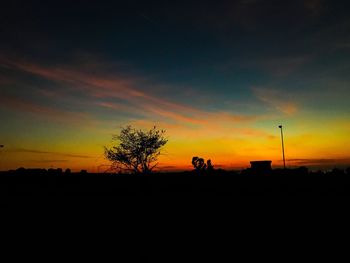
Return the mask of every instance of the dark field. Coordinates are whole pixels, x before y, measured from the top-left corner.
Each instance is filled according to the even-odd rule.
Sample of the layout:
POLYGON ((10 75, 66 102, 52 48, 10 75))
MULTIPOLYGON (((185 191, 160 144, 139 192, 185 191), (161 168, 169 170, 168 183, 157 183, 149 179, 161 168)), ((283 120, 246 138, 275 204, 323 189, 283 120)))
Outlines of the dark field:
POLYGON ((76 196, 118 196, 141 195, 159 195, 178 194, 182 195, 201 194, 247 196, 276 195, 300 196, 307 195, 350 195, 350 175, 340 170, 335 170, 329 173, 309 173, 301 168, 294 170, 274 170, 267 174, 252 174, 248 171, 238 172, 215 171, 214 173, 198 175, 194 172, 172 173, 145 175, 115 175, 111 174, 65 173, 55 171, 37 170, 27 170, 2 173, 0 177, 0 196, 7 196, 76 196))

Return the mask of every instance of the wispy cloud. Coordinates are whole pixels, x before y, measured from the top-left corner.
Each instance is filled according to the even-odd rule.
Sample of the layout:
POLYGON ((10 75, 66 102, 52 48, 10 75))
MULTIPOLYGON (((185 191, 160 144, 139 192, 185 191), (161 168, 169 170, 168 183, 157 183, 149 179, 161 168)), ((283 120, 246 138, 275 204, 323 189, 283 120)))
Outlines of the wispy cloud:
POLYGON ((307 11, 313 16, 319 16, 326 10, 324 0, 304 0, 304 5, 307 11))
POLYGON ((328 166, 345 165, 349 165, 350 167, 350 158, 346 158, 330 159, 326 159, 328 158, 320 159, 307 158, 303 159, 288 159, 287 161, 293 164, 294 165, 316 166, 328 166))
POLYGON ((18 148, 17 149, 7 150, 7 152, 18 153, 27 153, 45 155, 52 155, 65 157, 78 158, 88 159, 89 158, 94 158, 94 157, 86 155, 73 154, 67 153, 54 152, 48 151, 44 151, 32 149, 18 148))
POLYGON ((348 42, 344 41, 340 41, 340 42, 335 44, 335 48, 337 49, 341 49, 348 50, 350 49, 350 39, 348 42))
POLYGON ((79 119, 86 119, 87 117, 85 114, 77 112, 69 111, 64 110, 37 104, 39 103, 34 103, 28 100, 24 100, 24 99, 12 96, 1 96, 0 98, 0 102, 2 106, 4 106, 24 112, 33 112, 31 113, 50 115, 51 117, 55 117, 55 120, 60 119, 68 120, 72 118, 74 118, 74 120, 79 119))
MULTIPOLYGON (((45 67, 40 65, 19 60, 8 60, 5 62, 14 69, 33 74, 39 77, 64 84, 70 88, 72 92, 82 92, 87 98, 89 106, 94 105, 102 108, 106 108, 128 113, 133 112, 142 116, 147 115, 148 117, 155 116, 175 122, 179 122, 185 124, 199 124, 210 123, 216 119, 232 121, 237 123, 253 120, 256 116, 250 116, 221 111, 215 112, 211 112, 176 101, 173 101, 160 96, 148 86, 144 88, 145 83, 144 78, 137 76, 113 76, 105 75, 100 72, 94 72, 84 71, 65 66, 45 67), (120 100, 124 103, 115 102, 120 100)), ((24 103, 6 98, 6 104, 28 109, 31 111, 53 115, 69 115, 69 113, 34 104, 24 103)), ((56 95, 53 90, 48 92, 42 92, 42 95, 52 98, 56 95)))
POLYGON ((252 90, 254 95, 260 100, 273 109, 283 113, 287 115, 291 115, 295 114, 298 110, 298 106, 289 96, 286 92, 276 89, 267 88, 263 87, 253 87, 252 90))
POLYGON ((29 162, 34 163, 66 163, 70 161, 68 160, 60 160, 53 159, 51 160, 28 160, 29 162))
POLYGON ((269 55, 268 57, 255 58, 254 60, 247 60, 244 64, 245 67, 253 68, 257 68, 258 70, 268 74, 275 78, 284 78, 289 76, 301 70, 305 65, 313 60, 314 56, 313 54, 299 54, 294 56, 273 56, 269 55))

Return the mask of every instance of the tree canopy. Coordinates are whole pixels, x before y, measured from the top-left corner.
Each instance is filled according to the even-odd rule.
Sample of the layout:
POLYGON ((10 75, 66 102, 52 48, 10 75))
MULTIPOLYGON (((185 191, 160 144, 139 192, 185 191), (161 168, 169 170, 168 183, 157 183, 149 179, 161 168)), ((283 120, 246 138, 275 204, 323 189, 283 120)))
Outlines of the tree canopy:
POLYGON ((109 148, 105 147, 105 158, 112 162, 112 169, 117 171, 130 172, 138 174, 140 173, 145 174, 149 173, 158 165, 157 161, 159 156, 161 153, 161 149, 168 141, 165 137, 165 130, 158 130, 155 126, 151 129, 147 131, 135 129, 130 126, 121 129, 120 134, 112 136, 114 141, 118 144, 109 148))

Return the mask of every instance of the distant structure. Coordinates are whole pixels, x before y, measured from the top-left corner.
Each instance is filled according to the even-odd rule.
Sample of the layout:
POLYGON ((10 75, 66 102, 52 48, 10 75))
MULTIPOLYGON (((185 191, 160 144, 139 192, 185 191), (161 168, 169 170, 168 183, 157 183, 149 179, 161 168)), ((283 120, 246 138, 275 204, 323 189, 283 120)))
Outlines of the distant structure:
POLYGON ((250 162, 251 166, 251 172, 255 173, 256 174, 267 174, 271 173, 272 169, 271 165, 272 163, 272 161, 267 160, 265 161, 252 161, 250 162))

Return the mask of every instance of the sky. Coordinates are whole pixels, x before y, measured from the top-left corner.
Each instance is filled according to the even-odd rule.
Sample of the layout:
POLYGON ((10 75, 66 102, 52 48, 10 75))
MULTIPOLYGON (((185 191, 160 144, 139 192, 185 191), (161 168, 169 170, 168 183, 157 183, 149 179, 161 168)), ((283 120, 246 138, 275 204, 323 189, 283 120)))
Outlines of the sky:
POLYGON ((11 0, 2 4, 0 11, 0 141, 5 147, 0 149, 0 170, 15 169, 19 167, 36 168, 71 168, 74 172, 83 169, 93 172, 105 171, 110 163, 103 158, 104 147, 113 145, 112 136, 128 125, 141 129, 150 129, 154 126, 165 130, 168 141, 159 160, 159 171, 190 170, 193 155, 211 159, 215 168, 240 169, 249 167, 252 160, 272 160, 273 168, 282 167, 281 141, 279 125, 283 125, 287 167, 307 166, 315 169, 326 169, 350 166, 350 62, 350 2, 338 0, 298 0, 164 1, 22 1, 11 0))

